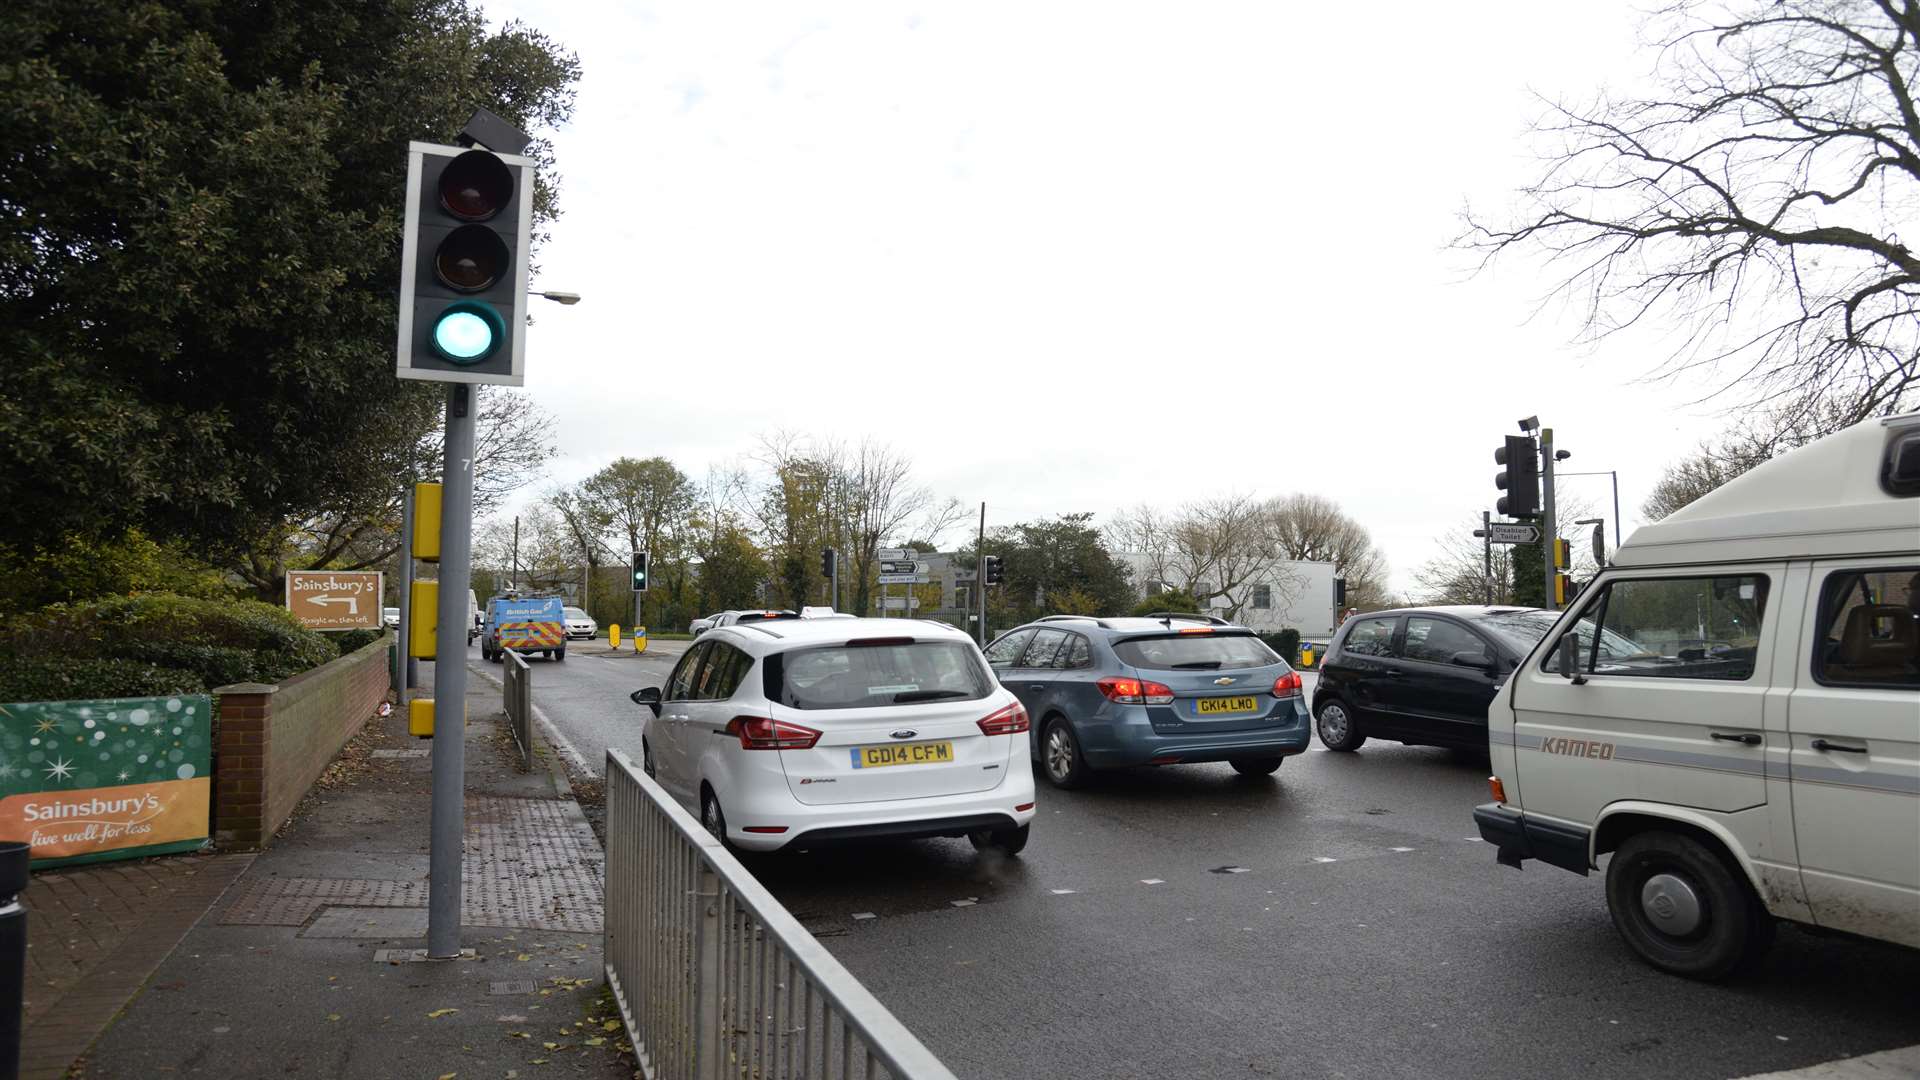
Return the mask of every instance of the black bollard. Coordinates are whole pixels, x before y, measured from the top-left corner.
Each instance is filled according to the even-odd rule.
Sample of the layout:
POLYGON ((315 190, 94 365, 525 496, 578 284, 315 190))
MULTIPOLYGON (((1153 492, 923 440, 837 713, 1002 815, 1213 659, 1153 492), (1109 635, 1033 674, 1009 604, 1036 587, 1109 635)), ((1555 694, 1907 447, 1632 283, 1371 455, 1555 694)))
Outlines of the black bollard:
POLYGON ((18 1080, 23 1021, 25 970, 27 943, 27 913, 19 898, 29 882, 30 845, 22 842, 0 842, 0 1080, 18 1080))

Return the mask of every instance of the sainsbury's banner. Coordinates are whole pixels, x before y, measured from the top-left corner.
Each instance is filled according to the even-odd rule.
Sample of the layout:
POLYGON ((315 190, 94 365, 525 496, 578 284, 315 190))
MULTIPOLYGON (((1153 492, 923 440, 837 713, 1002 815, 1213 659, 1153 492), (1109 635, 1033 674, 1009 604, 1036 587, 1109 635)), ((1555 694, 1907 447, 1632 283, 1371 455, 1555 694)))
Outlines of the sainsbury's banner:
POLYGON ((209 835, 212 700, 203 694, 174 697, 0 704, 0 838, 31 843, 35 868, 198 849, 209 835))

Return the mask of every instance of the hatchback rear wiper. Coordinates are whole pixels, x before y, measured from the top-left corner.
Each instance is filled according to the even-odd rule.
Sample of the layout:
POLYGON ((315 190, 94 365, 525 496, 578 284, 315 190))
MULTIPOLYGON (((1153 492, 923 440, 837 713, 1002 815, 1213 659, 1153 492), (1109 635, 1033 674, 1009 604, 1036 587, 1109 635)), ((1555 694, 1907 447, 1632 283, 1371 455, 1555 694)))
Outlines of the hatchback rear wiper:
POLYGON ((1221 668, 1221 661, 1215 660, 1199 661, 1172 664, 1172 669, 1179 670, 1205 669, 1212 670, 1221 668))
POLYGON ((967 691, 947 689, 909 691, 896 694, 893 699, 894 704, 927 701, 951 698, 961 698, 973 696, 967 691))

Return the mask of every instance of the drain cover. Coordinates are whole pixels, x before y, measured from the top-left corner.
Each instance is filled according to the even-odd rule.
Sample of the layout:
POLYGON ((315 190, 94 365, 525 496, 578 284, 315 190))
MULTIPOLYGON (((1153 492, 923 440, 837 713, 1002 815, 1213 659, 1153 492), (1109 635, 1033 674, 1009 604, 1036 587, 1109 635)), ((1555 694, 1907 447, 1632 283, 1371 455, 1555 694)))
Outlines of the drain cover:
POLYGON ((510 995, 533 994, 536 989, 536 984, 530 980, 512 980, 508 981, 493 981, 489 983, 488 994, 493 995, 510 995))

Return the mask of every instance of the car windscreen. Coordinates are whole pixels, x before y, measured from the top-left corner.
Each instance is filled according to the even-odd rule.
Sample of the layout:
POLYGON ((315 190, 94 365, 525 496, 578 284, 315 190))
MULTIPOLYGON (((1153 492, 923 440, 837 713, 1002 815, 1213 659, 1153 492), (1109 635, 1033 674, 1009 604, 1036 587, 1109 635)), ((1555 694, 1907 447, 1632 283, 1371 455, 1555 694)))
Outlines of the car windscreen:
POLYGON ((566 618, 576 620, 586 620, 588 617, 584 610, 574 607, 566 607, 564 613, 566 618))
POLYGON ((990 694, 996 684, 970 644, 951 641, 904 641, 886 644, 838 644, 774 654, 765 666, 766 696, 781 704, 801 710, 854 709, 937 701, 980 699, 990 694))
POLYGON ((1135 668, 1158 670, 1231 670, 1270 666, 1283 663, 1280 657, 1257 638, 1246 634, 1209 634, 1178 634, 1131 638, 1115 642, 1112 648, 1121 661, 1135 668))

